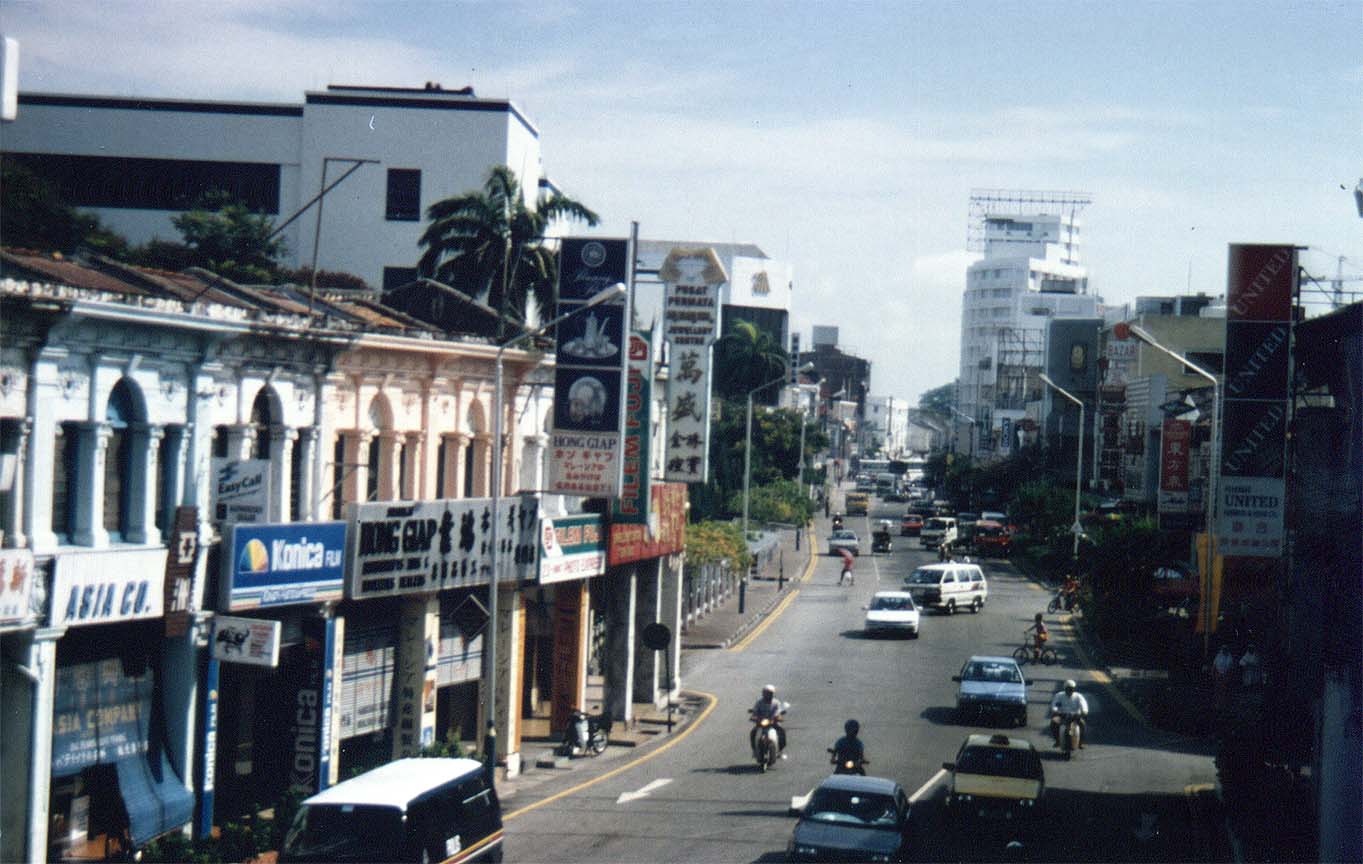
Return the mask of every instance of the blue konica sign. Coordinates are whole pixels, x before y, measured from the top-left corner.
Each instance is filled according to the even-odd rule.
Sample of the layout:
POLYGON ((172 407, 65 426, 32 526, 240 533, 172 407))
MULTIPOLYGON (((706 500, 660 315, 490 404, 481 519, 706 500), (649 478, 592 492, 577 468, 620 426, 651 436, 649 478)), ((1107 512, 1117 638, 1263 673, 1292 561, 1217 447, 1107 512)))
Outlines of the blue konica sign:
POLYGON ((221 611, 227 611, 338 600, 343 592, 346 522, 326 522, 322 523, 258 524, 233 524, 223 564, 221 611))

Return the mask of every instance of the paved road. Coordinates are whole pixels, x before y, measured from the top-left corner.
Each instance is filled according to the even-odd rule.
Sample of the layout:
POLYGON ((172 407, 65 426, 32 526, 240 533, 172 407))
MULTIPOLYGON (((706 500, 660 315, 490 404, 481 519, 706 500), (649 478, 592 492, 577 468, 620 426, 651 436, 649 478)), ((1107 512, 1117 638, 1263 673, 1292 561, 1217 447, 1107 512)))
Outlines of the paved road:
MULTIPOLYGON (((925 615, 919 640, 862 639, 863 607, 877 589, 896 588, 913 568, 936 559, 913 539, 896 537, 892 554, 860 556, 855 587, 838 587, 838 558, 823 557, 788 607, 754 637, 729 650, 704 652, 690 659, 686 687, 714 695, 716 707, 677 744, 655 758, 508 821, 508 859, 538 862, 781 861, 795 820, 786 815, 792 796, 803 795, 829 773, 826 752, 849 715, 860 719, 873 774, 895 778, 918 799, 913 816, 918 843, 915 855, 925 860, 999 859, 1001 840, 952 836, 942 818, 942 761, 951 760, 965 735, 978 729, 955 724, 953 675, 971 653, 1011 653, 1034 612, 1044 609, 1046 594, 1002 563, 986 563, 991 597, 981 614, 925 615), (748 754, 746 712, 765 682, 777 685, 779 698, 790 702, 788 759, 766 774, 758 772, 748 754)), ((1198 860, 1203 853, 1185 818, 1184 787, 1212 781, 1213 768, 1201 745, 1144 728, 1093 677, 1063 631, 1056 640, 1062 662, 1055 667, 1028 668, 1032 721, 1028 733, 1046 758, 1047 817, 1028 849, 1041 860, 1198 860), (1090 744, 1073 763, 1057 761, 1043 732, 1045 705, 1065 677, 1078 678, 1091 706, 1090 744)), ((866 542, 873 519, 898 515, 903 506, 882 504, 848 522, 866 542)))

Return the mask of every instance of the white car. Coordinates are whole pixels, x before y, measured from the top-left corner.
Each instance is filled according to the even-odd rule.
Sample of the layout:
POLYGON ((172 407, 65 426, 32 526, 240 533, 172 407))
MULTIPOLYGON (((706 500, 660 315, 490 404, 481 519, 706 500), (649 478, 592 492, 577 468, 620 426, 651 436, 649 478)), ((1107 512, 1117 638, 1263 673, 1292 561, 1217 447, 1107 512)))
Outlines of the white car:
POLYGON ((906 633, 916 639, 919 634, 920 613, 910 593, 901 591, 882 591, 875 594, 867 609, 865 619, 865 632, 869 634, 880 633, 906 633))

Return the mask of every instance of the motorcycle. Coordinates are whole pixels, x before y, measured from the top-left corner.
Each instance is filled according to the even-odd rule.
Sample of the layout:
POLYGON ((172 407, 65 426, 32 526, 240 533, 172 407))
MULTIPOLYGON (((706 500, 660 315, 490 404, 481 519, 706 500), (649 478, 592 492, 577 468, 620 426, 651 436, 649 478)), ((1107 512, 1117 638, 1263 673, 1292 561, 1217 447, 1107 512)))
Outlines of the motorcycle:
POLYGON ((563 746, 565 754, 571 757, 583 755, 599 756, 606 749, 612 722, 609 716, 604 713, 597 715, 589 715, 579 710, 574 710, 564 734, 563 746))
POLYGON ((755 728, 751 739, 752 743, 753 757, 758 766, 760 771, 765 772, 775 765, 780 753, 780 740, 777 728, 779 724, 779 717, 760 717, 750 710, 750 718, 754 722, 755 728))
POLYGON ((1077 600, 1077 594, 1074 592, 1067 592, 1062 589, 1055 594, 1048 604, 1047 611, 1050 614, 1054 614, 1062 610, 1068 612, 1073 610, 1077 600))
POLYGON ((1057 715, 1058 719, 1060 745, 1063 759, 1070 760, 1074 752, 1078 750, 1081 742, 1081 729, 1079 714, 1065 712, 1057 715))
POLYGON ((837 530, 844 527, 844 520, 841 514, 835 514, 832 518, 832 529, 837 530))
POLYGON ((836 752, 834 748, 828 748, 827 752, 831 754, 830 764, 835 765, 834 775, 857 775, 866 776, 865 767, 870 762, 864 758, 847 758, 836 752))

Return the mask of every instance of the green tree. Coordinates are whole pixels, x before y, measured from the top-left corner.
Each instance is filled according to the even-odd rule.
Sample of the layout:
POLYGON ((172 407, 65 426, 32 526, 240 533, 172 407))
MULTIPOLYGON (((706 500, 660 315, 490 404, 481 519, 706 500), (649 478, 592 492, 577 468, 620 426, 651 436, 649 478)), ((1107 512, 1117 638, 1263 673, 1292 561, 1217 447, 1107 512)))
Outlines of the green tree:
POLYGON ((943 414, 950 414, 950 408, 956 404, 956 381, 926 391, 919 397, 919 408, 943 414))
POLYGON ((720 395, 726 399, 743 400, 752 389, 780 377, 788 364, 787 353, 773 336, 748 320, 738 320, 731 331, 719 340, 715 347, 716 386, 720 395))
POLYGON ((71 254, 81 247, 118 257, 127 251, 127 242, 120 236, 104 228, 96 216, 76 209, 64 201, 56 185, 13 158, 5 157, 0 162, 0 211, 3 215, 5 245, 71 254))
POLYGON ((197 265, 235 281, 262 283, 272 283, 277 267, 277 258, 287 250, 283 238, 270 236, 274 229, 273 222, 267 215, 254 213, 245 205, 224 192, 210 192, 202 197, 195 208, 173 218, 172 223, 181 234, 185 244, 194 252, 197 265))
POLYGON ((525 322, 529 303, 532 298, 542 319, 551 314, 555 301, 558 271, 556 254, 545 242, 545 232, 556 219, 569 219, 596 226, 599 216, 580 202, 555 192, 540 198, 535 209, 527 206, 520 182, 508 166, 494 165, 482 190, 444 199, 429 206, 427 213, 430 223, 418 241, 425 250, 418 261, 419 273, 450 285, 474 299, 486 298, 488 305, 500 312, 499 337, 505 335, 507 320, 525 322))

